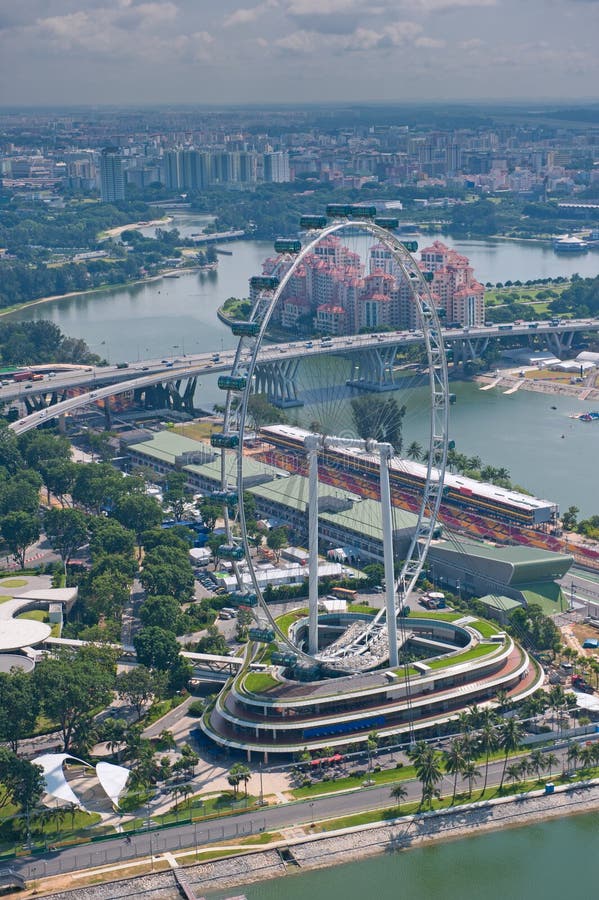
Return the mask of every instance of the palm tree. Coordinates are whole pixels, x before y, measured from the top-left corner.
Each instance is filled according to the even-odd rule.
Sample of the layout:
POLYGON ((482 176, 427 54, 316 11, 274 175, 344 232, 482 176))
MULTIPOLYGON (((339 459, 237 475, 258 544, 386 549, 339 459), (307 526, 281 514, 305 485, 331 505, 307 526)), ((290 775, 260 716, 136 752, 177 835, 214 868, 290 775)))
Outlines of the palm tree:
POLYGON ((417 442, 413 440, 408 447, 406 453, 407 458, 414 461, 418 461, 422 458, 423 450, 422 446, 417 442))
POLYGON ((545 762, 548 769, 550 778, 552 777, 552 772, 554 768, 559 764, 559 759, 555 753, 551 752, 545 755, 545 762))
POLYGON ((593 750, 592 746, 586 745, 580 749, 580 760, 582 764, 582 768, 585 770, 592 768, 594 761, 595 756, 593 750))
POLYGON ((504 763, 499 790, 502 791, 509 754, 517 750, 520 746, 522 735, 522 726, 516 718, 512 717, 504 721, 499 732, 499 746, 504 752, 504 763))
POLYGON ((528 761, 528 770, 537 775, 537 780, 540 780, 542 770, 546 769, 546 759, 544 754, 540 749, 536 749, 531 752, 528 761))
POLYGON ((511 763, 507 768, 504 773, 514 784, 520 780, 521 776, 521 768, 520 764, 516 763, 511 763))
POLYGON ((462 743, 461 739, 456 739, 451 742, 449 749, 444 754, 444 768, 447 773, 454 776, 453 791, 451 804, 454 804, 457 791, 457 780, 458 776, 462 771, 467 762, 463 752, 462 743))
POLYGON ((498 747, 498 738, 497 727, 494 720, 492 710, 485 709, 483 716, 483 720, 479 734, 480 747, 485 756, 485 767, 484 782, 482 790, 483 795, 486 790, 488 778, 488 773, 490 756, 498 747))
POLYGON ((577 763, 580 757, 581 749, 578 743, 574 742, 568 747, 566 755, 567 760, 569 765, 572 764, 575 772, 577 768, 577 763))
POLYGON ((371 763, 371 759, 372 753, 376 753, 379 743, 380 739, 378 734, 375 730, 369 733, 367 740, 368 766, 368 770, 370 774, 372 766, 371 763))
POLYGON ((417 777, 422 785, 421 807, 426 803, 431 807, 433 798, 437 795, 436 785, 443 777, 440 754, 424 741, 420 741, 408 751, 408 756, 414 765, 417 777))
POLYGON ((397 808, 399 812, 401 808, 401 801, 407 797, 408 793, 407 789, 401 784, 396 784, 392 789, 390 793, 391 797, 397 801, 397 808))
POLYGON ((472 789, 474 781, 481 777, 480 771, 473 760, 468 760, 464 766, 461 774, 468 782, 469 791, 467 797, 472 798, 472 789))

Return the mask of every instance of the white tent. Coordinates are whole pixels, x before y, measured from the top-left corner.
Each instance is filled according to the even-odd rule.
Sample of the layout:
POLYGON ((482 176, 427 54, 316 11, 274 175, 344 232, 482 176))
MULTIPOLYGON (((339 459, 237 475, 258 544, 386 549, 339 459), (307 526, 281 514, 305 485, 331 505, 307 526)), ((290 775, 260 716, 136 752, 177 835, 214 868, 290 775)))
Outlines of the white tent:
POLYGON ((45 782, 45 789, 47 794, 66 803, 85 809, 81 801, 73 791, 67 781, 63 769, 64 762, 69 759, 91 768, 91 765, 67 753, 49 753, 35 758, 32 762, 42 768, 45 782))
POLYGON ((104 762, 98 762, 96 766, 96 773, 101 786, 114 805, 118 807, 119 797, 124 789, 130 774, 130 770, 122 766, 104 762))
MULTIPOLYGON (((48 753, 34 759, 33 763, 40 766, 43 770, 46 793, 51 796, 66 803, 85 809, 84 805, 74 792, 66 779, 63 766, 67 759, 81 764, 92 769, 92 764, 86 762, 67 753, 48 753)), ((118 806, 119 798, 128 780, 130 770, 121 766, 105 762, 99 762, 95 768, 96 774, 101 787, 114 805, 118 806)))

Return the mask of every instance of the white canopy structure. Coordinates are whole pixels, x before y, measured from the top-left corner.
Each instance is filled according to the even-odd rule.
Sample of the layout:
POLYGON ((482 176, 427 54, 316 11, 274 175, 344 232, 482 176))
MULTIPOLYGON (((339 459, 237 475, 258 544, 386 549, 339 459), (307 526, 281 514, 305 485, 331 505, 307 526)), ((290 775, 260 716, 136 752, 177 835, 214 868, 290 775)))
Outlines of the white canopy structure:
POLYGON ((119 799, 121 794, 124 789, 130 774, 130 770, 125 767, 102 761, 97 763, 96 768, 96 773, 101 786, 114 805, 118 806, 119 799))
POLYGON ((91 765, 67 753, 48 753, 35 758, 32 763, 42 767, 45 783, 45 790, 47 794, 66 803, 72 804, 80 808, 85 809, 81 801, 73 791, 67 781, 63 769, 64 762, 69 759, 91 768, 91 765))
MULTIPOLYGON (((33 763, 40 766, 43 770, 46 794, 66 803, 75 805, 82 809, 86 809, 82 802, 72 789, 66 779, 63 767, 64 763, 68 759, 93 769, 91 764, 86 762, 67 753, 48 753, 34 759, 33 763)), ((121 766, 105 762, 100 762, 94 767, 101 787, 114 805, 118 806, 119 798, 128 780, 130 770, 121 766)))

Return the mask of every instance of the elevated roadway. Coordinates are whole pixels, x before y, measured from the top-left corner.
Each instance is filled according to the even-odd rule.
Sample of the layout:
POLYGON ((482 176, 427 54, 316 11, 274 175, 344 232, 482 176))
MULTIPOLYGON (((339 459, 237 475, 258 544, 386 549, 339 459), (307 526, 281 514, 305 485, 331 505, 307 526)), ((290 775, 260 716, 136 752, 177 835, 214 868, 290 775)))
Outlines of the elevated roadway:
MULTIPOLYGON (((235 350, 216 353, 205 353, 159 360, 146 360, 128 364, 127 369, 114 366, 85 368, 54 373, 54 377, 45 376, 42 381, 10 383, 0 386, 0 404, 19 403, 35 406, 34 399, 45 406, 11 424, 12 429, 19 434, 39 425, 49 418, 76 410, 97 401, 135 390, 141 390, 165 383, 174 383, 200 376, 229 371, 233 365, 235 350), (81 395, 68 397, 69 390, 82 390, 81 395)), ((422 343, 424 339, 421 331, 400 331, 375 334, 335 337, 323 340, 263 344, 257 369, 275 368, 307 358, 327 354, 362 354, 371 360, 373 371, 381 363, 388 367, 394 349, 422 343)), ((454 359, 466 359, 483 352, 491 338, 508 339, 515 337, 543 337, 555 353, 569 348, 576 333, 599 331, 599 319, 565 320, 560 324, 539 323, 533 330, 528 323, 474 328, 444 329, 443 335, 446 346, 454 350, 454 359)))

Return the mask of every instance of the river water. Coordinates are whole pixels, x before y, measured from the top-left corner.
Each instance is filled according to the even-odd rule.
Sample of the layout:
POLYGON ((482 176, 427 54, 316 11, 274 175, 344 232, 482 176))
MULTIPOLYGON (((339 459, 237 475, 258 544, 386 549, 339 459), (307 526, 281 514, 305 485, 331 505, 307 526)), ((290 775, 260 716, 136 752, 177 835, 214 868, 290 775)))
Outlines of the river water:
MULTIPOLYGON (((270 242, 240 241, 223 245, 232 255, 220 255, 218 272, 192 272, 126 287, 117 287, 43 304, 13 314, 13 320, 52 319, 66 334, 84 338, 92 349, 113 362, 225 349, 235 345, 230 332, 217 318, 216 310, 228 296, 247 296, 249 276, 260 273, 263 259, 273 252, 270 242)), ((514 481, 543 497, 559 502, 562 508, 573 503, 586 515, 599 512, 599 480, 595 477, 599 440, 599 426, 568 419, 569 415, 587 408, 579 400, 522 392, 506 396, 499 389, 481 392, 476 384, 459 383, 452 387, 459 398, 451 413, 451 436, 461 452, 478 455, 487 463, 508 468, 514 481)), ((443 236, 444 241, 469 257, 479 280, 492 282, 572 274, 591 276, 599 273, 599 253, 558 257, 549 246, 532 242, 455 240, 443 236)), ((427 409, 415 401, 406 422, 408 441, 425 438, 427 409)), ((173 224, 186 235, 202 230, 207 217, 176 214, 173 224)), ((196 397, 199 406, 209 406, 220 397, 214 378, 204 378, 196 397)), ((436 234, 419 238, 421 247, 433 240, 436 234)))
POLYGON ((296 874, 227 891, 205 894, 209 900, 218 900, 242 892, 251 900, 304 900, 308 897, 318 900, 365 900, 375 895, 380 900, 394 900, 405 897, 411 900, 528 900, 581 900, 597 895, 597 871, 594 864, 599 834, 597 813, 491 833, 373 858, 332 868, 296 874))

